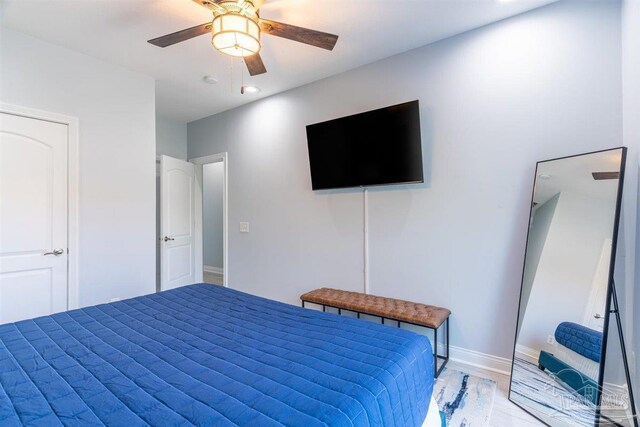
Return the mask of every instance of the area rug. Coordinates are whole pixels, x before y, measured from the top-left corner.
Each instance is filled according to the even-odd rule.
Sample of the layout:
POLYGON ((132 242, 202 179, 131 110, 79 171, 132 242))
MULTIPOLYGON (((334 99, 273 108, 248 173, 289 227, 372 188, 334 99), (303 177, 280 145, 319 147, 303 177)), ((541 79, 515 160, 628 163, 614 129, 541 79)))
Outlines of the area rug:
POLYGON ((434 397, 440 410, 446 415, 447 427, 484 427, 488 426, 496 390, 496 381, 468 374, 457 370, 445 368, 436 382, 434 388, 434 397))
POLYGON ((595 413, 595 406, 579 396, 569 388, 564 386, 547 372, 540 370, 536 365, 516 356, 512 379, 512 395, 516 401, 540 418, 552 420, 554 425, 560 426, 585 427, 590 427, 594 425, 595 413))

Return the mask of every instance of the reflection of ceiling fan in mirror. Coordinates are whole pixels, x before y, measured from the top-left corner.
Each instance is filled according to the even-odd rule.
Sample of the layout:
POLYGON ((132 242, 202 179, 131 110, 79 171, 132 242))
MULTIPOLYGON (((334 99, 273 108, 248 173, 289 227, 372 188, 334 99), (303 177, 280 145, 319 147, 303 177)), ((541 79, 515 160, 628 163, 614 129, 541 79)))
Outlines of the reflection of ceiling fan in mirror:
POLYGON ((260 18, 259 9, 265 0, 192 0, 213 12, 213 21, 153 39, 147 42, 159 47, 166 47, 208 33, 212 34, 211 44, 219 51, 225 54, 243 58, 250 74, 255 75, 266 73, 266 69, 259 53, 261 46, 261 33, 280 37, 329 50, 333 50, 339 36, 260 18))
POLYGON ((616 171, 617 172, 593 172, 592 175, 594 180, 608 180, 619 179, 620 173, 616 171))

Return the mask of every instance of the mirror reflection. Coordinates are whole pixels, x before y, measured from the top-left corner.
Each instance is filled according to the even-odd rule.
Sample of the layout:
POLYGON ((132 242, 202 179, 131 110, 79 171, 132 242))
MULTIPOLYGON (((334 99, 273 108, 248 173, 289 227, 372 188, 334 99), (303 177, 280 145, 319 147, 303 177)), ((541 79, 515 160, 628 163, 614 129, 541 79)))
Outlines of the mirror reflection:
POLYGON ((623 150, 616 149, 538 163, 537 168, 526 253, 515 347, 510 399, 547 424, 554 426, 594 426, 606 310, 614 227, 623 150))

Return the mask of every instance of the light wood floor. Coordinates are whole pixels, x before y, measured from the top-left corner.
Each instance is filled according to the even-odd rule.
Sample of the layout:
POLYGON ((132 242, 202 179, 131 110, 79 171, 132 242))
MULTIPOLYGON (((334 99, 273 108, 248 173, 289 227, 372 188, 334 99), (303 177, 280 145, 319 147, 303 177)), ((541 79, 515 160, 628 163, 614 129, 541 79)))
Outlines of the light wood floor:
POLYGON ((490 427, 508 427, 515 426, 519 427, 540 426, 544 425, 508 400, 509 376, 504 374, 498 373, 453 361, 450 361, 447 366, 473 375, 494 380, 497 384, 496 394, 492 411, 489 423, 490 427))
POLYGON ((203 279, 205 283, 220 285, 223 285, 223 276, 218 274, 206 272, 204 272, 203 275, 203 279))

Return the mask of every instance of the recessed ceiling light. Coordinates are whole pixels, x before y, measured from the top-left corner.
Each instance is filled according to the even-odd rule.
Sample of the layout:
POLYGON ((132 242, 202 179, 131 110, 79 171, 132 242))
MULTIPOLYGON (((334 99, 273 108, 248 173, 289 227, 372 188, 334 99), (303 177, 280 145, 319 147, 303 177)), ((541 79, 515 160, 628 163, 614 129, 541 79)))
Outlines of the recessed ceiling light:
POLYGON ((261 89, 259 87, 250 85, 245 85, 241 87, 241 94, 250 93, 255 93, 260 92, 261 89))
POLYGON ((218 82, 218 81, 215 77, 206 75, 202 78, 203 82, 209 84, 217 84, 218 82))

